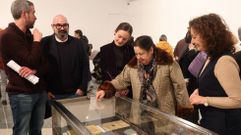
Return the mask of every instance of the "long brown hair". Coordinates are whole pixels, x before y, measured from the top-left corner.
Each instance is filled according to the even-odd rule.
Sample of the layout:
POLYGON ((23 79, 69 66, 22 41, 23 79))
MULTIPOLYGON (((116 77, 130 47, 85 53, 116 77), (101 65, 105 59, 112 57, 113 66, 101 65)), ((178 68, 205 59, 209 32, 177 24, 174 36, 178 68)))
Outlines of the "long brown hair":
POLYGON ((231 32, 225 22, 219 15, 213 13, 206 15, 205 15, 195 18, 189 22, 189 27, 193 29, 199 34, 204 41, 206 43, 204 44, 207 50, 206 51, 208 55, 211 59, 214 59, 219 57, 225 53, 230 52, 234 52, 235 50, 233 45, 235 44, 233 38, 233 36, 231 32))

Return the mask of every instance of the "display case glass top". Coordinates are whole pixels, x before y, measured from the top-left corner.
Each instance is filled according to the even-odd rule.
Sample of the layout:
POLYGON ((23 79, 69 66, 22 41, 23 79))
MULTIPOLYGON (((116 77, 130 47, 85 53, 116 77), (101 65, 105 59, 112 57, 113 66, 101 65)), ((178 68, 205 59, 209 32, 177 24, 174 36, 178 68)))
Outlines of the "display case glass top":
POLYGON ((79 98, 69 99, 63 100, 53 101, 53 109, 63 116, 68 126, 70 126, 72 134, 82 134, 86 135, 89 134, 100 135, 139 135, 152 135, 156 134, 165 135, 211 135, 216 133, 214 133, 190 122, 175 116, 164 113, 156 109, 123 97, 115 97, 108 99, 104 99, 100 101, 96 101, 94 97, 81 97, 79 98))

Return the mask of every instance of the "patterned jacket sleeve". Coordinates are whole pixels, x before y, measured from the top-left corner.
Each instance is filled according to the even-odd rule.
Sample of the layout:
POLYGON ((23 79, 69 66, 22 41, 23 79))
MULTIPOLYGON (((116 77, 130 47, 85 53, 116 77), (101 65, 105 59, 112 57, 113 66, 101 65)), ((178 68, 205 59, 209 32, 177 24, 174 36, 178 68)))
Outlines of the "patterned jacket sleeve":
POLYGON ((122 90, 127 89, 128 85, 129 87, 131 83, 130 78, 130 73, 131 69, 127 64, 122 71, 116 78, 111 81, 112 85, 116 88, 114 89, 117 89, 117 91, 121 91, 122 90))
POLYGON ((172 81, 172 84, 174 88, 174 92, 177 103, 177 106, 186 108, 192 108, 191 104, 190 103, 188 94, 185 81, 184 82, 184 78, 180 68, 177 62, 174 61, 172 65, 170 65, 170 77, 172 81))

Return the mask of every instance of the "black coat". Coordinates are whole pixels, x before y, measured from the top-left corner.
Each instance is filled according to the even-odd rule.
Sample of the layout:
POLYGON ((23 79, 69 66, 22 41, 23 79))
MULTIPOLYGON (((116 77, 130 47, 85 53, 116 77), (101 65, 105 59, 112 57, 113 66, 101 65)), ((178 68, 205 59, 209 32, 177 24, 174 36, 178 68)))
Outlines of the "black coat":
POLYGON ((103 81, 107 80, 111 80, 115 78, 122 70, 127 63, 134 57, 134 50, 132 45, 127 44, 123 46, 122 45, 123 60, 122 64, 123 62, 122 68, 118 68, 117 70, 117 63, 116 56, 114 52, 114 47, 116 46, 113 41, 112 43, 110 43, 101 47, 100 52, 100 64, 102 75, 102 79, 103 81))
POLYGON ((75 93, 76 89, 80 88, 84 93, 85 94, 86 94, 88 83, 90 77, 89 64, 89 60, 85 50, 81 41, 71 36, 68 37, 68 39, 65 44, 69 46, 67 50, 69 51, 64 54, 59 54, 57 45, 58 43, 53 35, 46 37, 42 39, 41 43, 43 48, 44 55, 48 62, 49 66, 49 72, 47 76, 48 90, 52 92, 54 94, 60 94, 75 93), (60 59, 60 55, 66 55, 66 56, 65 60, 60 62, 59 57, 60 59), (61 66, 61 65, 65 65, 63 70, 61 66), (62 62, 66 62, 67 60, 67 63, 60 63, 62 62), (66 76, 66 73, 70 73, 68 74, 66 76), (67 76, 67 78, 64 77, 67 76))
POLYGON ((195 50, 189 50, 188 45, 187 43, 185 48, 184 46, 185 50, 184 49, 181 57, 180 57, 178 62, 182 71, 184 78, 188 78, 189 80, 189 84, 188 82, 187 88, 189 95, 192 94, 192 93, 197 87, 197 85, 196 78, 189 72, 188 68, 194 58, 197 56, 198 52, 195 50))

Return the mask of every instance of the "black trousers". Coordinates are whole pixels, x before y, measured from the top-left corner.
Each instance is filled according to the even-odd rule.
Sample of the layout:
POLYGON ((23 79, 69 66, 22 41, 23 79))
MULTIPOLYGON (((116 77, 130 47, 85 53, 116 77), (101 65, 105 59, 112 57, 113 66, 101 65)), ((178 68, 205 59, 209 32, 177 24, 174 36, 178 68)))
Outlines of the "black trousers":
POLYGON ((241 135, 241 109, 216 109, 207 107, 205 108, 203 107, 200 109, 202 117, 201 122, 201 126, 217 133, 220 135, 241 135))

